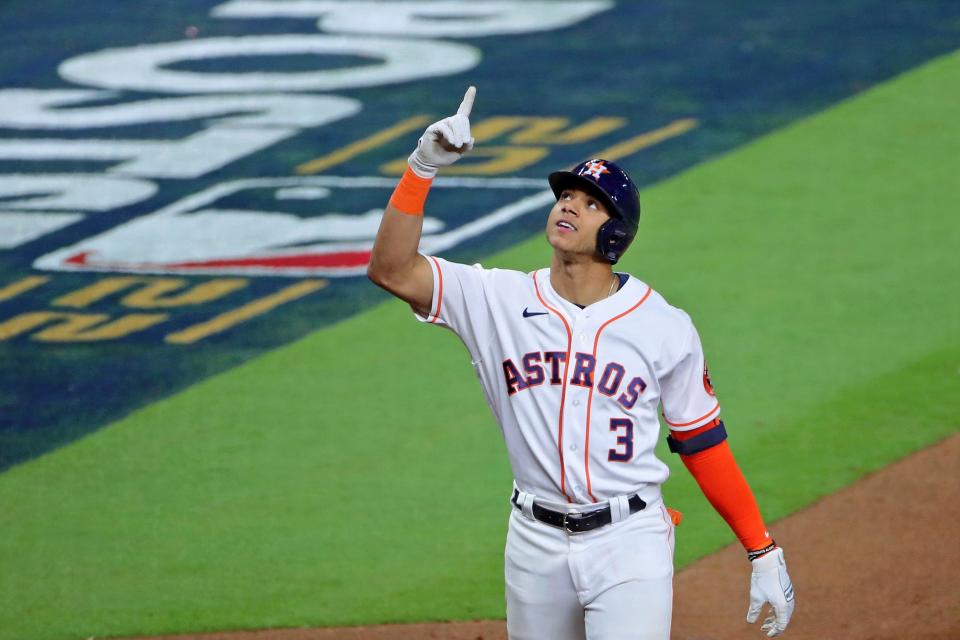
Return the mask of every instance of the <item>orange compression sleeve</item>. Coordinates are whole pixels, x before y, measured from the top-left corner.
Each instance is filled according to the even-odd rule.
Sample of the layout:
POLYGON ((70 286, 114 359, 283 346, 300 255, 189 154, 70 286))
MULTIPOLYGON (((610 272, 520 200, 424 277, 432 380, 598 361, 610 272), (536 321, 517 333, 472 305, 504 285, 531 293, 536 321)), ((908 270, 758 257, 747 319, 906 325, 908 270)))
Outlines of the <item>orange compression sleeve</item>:
POLYGON ((427 196, 433 179, 420 177, 408 166, 390 199, 390 204, 398 210, 409 215, 422 215, 427 196))
MULTIPOLYGON (((728 443, 725 441, 692 455, 681 455, 681 460, 693 476, 707 499, 728 524, 748 552, 771 546, 772 540, 763 522, 758 506, 750 488, 736 462, 728 443)), ((717 425, 718 420, 707 425, 687 432, 672 431, 671 435, 678 440, 687 440, 717 425)))

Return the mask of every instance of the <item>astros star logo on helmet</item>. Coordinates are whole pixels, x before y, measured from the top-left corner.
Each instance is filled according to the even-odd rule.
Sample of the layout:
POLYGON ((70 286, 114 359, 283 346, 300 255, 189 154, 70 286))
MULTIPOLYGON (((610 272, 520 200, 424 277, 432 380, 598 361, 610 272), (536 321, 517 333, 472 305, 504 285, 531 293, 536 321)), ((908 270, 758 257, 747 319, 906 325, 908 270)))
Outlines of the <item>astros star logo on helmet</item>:
POLYGON ((603 160, 595 160, 587 163, 585 165, 581 170, 579 174, 591 177, 599 181, 600 176, 610 172, 603 160))

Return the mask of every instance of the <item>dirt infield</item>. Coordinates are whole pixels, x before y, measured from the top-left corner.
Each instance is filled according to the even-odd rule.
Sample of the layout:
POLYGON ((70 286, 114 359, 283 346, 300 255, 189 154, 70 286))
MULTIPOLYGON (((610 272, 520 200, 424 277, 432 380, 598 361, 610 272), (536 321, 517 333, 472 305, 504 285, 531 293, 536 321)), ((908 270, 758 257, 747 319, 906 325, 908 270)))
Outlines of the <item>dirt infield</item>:
MULTIPOLYGON (((775 524, 776 536, 787 551, 790 573, 797 590, 798 607, 785 637, 794 640, 935 640, 960 639, 960 547, 956 544, 960 530, 960 433, 897 463, 775 524)), ((743 622, 748 600, 748 569, 741 548, 732 545, 682 571, 675 578, 674 640, 728 640, 765 637, 758 627, 743 622)), ((504 621, 469 622, 316 629, 293 629, 170 636, 148 640, 506 640, 504 621)))

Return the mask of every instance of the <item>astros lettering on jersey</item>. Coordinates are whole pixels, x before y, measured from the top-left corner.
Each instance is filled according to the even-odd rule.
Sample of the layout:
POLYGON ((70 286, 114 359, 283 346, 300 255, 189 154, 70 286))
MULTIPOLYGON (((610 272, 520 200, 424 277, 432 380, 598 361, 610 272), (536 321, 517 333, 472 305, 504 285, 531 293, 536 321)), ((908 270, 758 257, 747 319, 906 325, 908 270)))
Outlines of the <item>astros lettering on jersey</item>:
POLYGON ((713 421, 720 413, 720 404, 704 383, 705 362, 699 337, 687 313, 670 305, 646 284, 630 276, 617 293, 582 310, 558 295, 550 285, 549 268, 529 273, 469 266, 430 257, 434 278, 434 295, 430 317, 420 319, 453 329, 467 347, 491 409, 501 427, 518 488, 551 502, 593 503, 637 491, 645 485, 662 485, 669 471, 653 454, 659 433, 658 407, 662 401, 664 418, 673 430, 691 430, 713 421))

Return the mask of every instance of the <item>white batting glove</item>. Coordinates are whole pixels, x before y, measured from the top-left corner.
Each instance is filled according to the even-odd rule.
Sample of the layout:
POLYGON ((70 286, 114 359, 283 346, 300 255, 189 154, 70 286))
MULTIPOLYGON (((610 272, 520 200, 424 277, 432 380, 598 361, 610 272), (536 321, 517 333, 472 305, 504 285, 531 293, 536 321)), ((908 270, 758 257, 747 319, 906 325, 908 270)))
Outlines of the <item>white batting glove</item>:
POLYGON ((456 114, 436 122, 429 126, 419 140, 417 147, 408 159, 408 164, 417 175, 423 178, 433 178, 440 167, 448 166, 452 164, 473 147, 474 139, 470 134, 469 116, 471 112, 476 92, 475 87, 470 86, 467 90, 456 114))
POLYGON ((769 602, 774 612, 767 617, 761 627, 769 637, 780 636, 785 630, 795 609, 795 598, 793 586, 786 569, 783 549, 777 548, 772 551, 752 561, 753 567, 750 590, 750 603, 746 618, 748 623, 755 623, 759 616, 764 605, 769 602))

